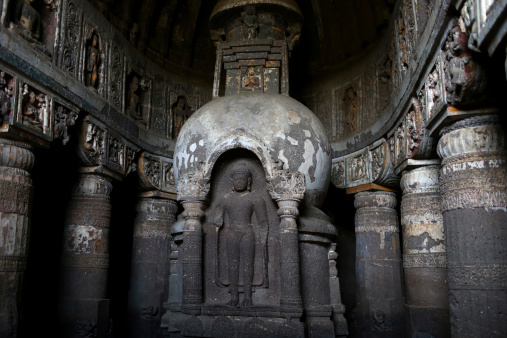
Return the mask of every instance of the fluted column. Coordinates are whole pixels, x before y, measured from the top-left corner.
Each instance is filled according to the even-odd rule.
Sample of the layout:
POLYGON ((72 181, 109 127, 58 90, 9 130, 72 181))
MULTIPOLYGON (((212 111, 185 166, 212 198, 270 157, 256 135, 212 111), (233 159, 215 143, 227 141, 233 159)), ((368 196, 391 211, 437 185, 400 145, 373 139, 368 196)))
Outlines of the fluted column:
POLYGON ((65 224, 63 241, 61 290, 62 304, 60 310, 60 314, 64 326, 65 334, 83 334, 88 332, 96 334, 100 337, 107 334, 109 330, 109 301, 106 297, 106 292, 109 262, 109 233, 111 209, 110 198, 112 187, 111 179, 97 174, 87 173, 82 173, 79 177, 69 204, 65 224))
POLYGON ((163 311, 163 303, 166 299, 167 295, 164 289, 168 276, 168 263, 170 251, 171 227, 175 220, 178 209, 177 202, 169 199, 144 197, 142 195, 136 207, 137 215, 134 221, 134 235, 132 253, 132 264, 128 306, 129 318, 128 324, 129 328, 128 332, 131 337, 162 337, 160 326, 160 321, 163 311))
POLYGON ((507 311, 507 252, 505 248, 507 241, 507 170, 504 132, 498 122, 498 117, 489 115, 464 119, 442 130, 437 150, 443 161, 440 176, 444 225, 447 245, 447 260, 450 300, 451 334, 455 337, 487 336, 494 337, 507 335, 507 321, 505 315, 507 311))
POLYGON ((33 187, 29 172, 33 166, 35 158, 28 144, 4 139, 0 139, 0 271, 0 337, 17 337, 20 323, 23 278, 27 260, 30 225, 31 202, 33 187))
POLYGON ((438 174, 440 166, 426 166, 402 173, 401 186, 403 193, 401 208, 401 222, 403 234, 403 259, 406 299, 409 315, 410 336, 427 335, 439 337, 446 337, 450 335, 448 289, 446 267, 445 241, 438 174))
POLYGON ((183 216, 185 219, 185 223, 183 241, 183 287, 182 312, 195 315, 200 314, 200 307, 203 301, 202 278, 202 227, 201 220, 204 216, 205 201, 181 201, 184 208, 183 216))
POLYGON ((402 267, 401 262, 398 217, 395 209, 396 205, 396 194, 389 192, 377 191, 379 192, 361 192, 356 195, 354 204, 357 210, 355 220, 356 244, 356 278, 357 282, 356 297, 356 309, 357 327, 359 336, 378 336, 401 337, 404 333, 404 297, 402 283, 402 267))

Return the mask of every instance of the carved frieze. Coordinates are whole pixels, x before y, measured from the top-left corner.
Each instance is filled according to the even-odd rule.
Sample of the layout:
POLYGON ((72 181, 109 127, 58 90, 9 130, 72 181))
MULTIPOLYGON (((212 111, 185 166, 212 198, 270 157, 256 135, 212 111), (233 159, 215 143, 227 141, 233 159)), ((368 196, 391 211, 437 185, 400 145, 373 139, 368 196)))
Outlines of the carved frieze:
POLYGON ((346 180, 347 187, 360 185, 368 183, 371 181, 371 173, 368 153, 368 149, 366 148, 346 157, 345 161, 346 165, 346 174, 347 182, 346 180))
POLYGON ((138 171, 143 189, 150 190, 157 190, 168 193, 175 194, 176 192, 176 187, 173 169, 173 160, 170 158, 159 156, 143 152, 139 158, 138 165, 139 169, 138 171))
POLYGON ((110 61, 109 90, 109 96, 110 100, 118 109, 122 110, 123 94, 123 84, 124 80, 123 73, 123 54, 120 48, 117 44, 113 43, 111 44, 110 61))

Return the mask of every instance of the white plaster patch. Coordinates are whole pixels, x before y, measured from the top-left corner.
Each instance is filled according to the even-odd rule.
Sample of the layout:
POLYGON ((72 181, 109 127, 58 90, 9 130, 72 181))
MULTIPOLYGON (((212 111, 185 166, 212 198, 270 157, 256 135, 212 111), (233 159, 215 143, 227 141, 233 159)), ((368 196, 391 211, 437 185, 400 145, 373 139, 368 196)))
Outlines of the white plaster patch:
POLYGON ((178 168, 182 169, 182 168, 184 164, 186 170, 188 167, 188 160, 190 156, 186 150, 183 152, 178 153, 178 160, 179 158, 178 164, 178 168))
POLYGON ((189 148, 191 152, 194 152, 196 150, 197 146, 196 142, 195 144, 194 142, 189 148))
POLYGON ((287 136, 287 140, 293 145, 298 145, 298 141, 293 138, 289 136, 287 136))
POLYGON ((300 166, 297 170, 302 173, 306 176, 307 183, 306 184, 308 189, 310 181, 309 169, 313 164, 313 156, 315 152, 315 149, 311 140, 307 139, 304 144, 304 147, 305 151, 303 155, 303 156, 305 160, 300 166))
POLYGON ((194 161, 194 155, 191 155, 190 160, 191 163, 195 162, 194 161))
POLYGON ((282 161, 284 163, 283 168, 284 169, 289 169, 288 159, 284 156, 283 152, 283 148, 282 151, 281 149, 278 155, 278 159, 282 161))
POLYGON ((199 142, 199 146, 203 146, 204 145, 204 141, 202 138, 199 142))
POLYGON ((311 137, 311 132, 310 131, 305 129, 306 130, 303 130, 305 134, 306 137, 311 137))

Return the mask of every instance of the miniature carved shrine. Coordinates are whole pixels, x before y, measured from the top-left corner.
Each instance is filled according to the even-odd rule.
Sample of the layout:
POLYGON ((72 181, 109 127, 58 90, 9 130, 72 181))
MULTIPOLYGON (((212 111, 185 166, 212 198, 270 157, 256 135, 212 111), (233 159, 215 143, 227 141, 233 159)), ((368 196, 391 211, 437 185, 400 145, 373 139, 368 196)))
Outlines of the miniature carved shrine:
POLYGON ((126 337, 139 338, 194 337, 507 337, 507 216, 506 105, 503 98, 507 88, 507 2, 487 0, 123 0, 0 0, 0 337, 126 337))

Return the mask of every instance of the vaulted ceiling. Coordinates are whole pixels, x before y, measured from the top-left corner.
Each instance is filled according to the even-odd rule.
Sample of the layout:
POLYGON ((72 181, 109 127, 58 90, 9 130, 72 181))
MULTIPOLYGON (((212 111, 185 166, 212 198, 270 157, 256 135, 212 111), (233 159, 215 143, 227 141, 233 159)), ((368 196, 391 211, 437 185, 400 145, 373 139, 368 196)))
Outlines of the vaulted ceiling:
MULTIPOLYGON (((217 0, 90 0, 123 35, 137 48, 149 58, 162 65, 169 67, 174 65, 188 67, 210 76, 214 70, 215 50, 210 38, 209 27, 209 18, 217 0)), ((294 50, 294 61, 303 74, 316 76, 332 71, 346 62, 356 59, 368 53, 385 32, 396 0, 296 0, 305 18, 299 46, 294 50)))

